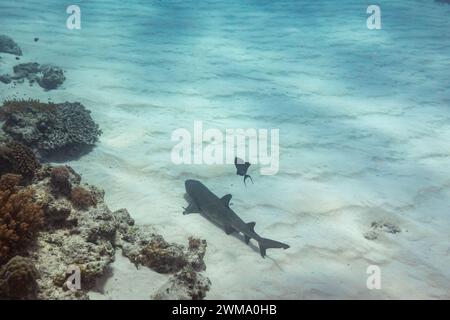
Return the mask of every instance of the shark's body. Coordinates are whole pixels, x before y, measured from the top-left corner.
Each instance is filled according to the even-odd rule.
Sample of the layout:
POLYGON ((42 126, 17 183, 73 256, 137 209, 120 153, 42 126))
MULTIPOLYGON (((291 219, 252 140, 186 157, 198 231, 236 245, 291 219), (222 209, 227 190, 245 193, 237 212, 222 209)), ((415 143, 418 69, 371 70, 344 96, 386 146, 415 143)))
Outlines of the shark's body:
POLYGON ((266 249, 271 248, 280 248, 287 249, 289 246, 280 242, 260 237, 254 230, 255 222, 246 223, 228 206, 232 196, 228 194, 221 198, 219 198, 204 185, 200 181, 194 180, 186 180, 185 185, 186 191, 189 196, 190 203, 187 209, 185 209, 184 214, 196 213, 201 213, 209 220, 223 228, 228 235, 234 232, 240 232, 244 234, 246 243, 248 244, 250 239, 254 239, 259 243, 260 251, 262 257, 266 256, 266 249))

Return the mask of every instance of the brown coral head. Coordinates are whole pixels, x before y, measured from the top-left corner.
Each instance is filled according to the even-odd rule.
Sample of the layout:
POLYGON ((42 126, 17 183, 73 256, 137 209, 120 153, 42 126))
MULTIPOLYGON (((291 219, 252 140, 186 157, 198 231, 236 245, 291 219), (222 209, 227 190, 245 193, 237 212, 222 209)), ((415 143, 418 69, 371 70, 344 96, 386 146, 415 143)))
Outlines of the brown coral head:
POLYGON ((6 263, 0 270, 0 298, 13 299, 36 299, 38 285, 36 279, 39 277, 38 272, 31 260, 20 256, 15 256, 6 263))
POLYGON ((70 173, 68 168, 64 166, 58 166, 60 167, 55 167, 51 170, 50 177, 50 182, 52 187, 52 191, 56 194, 61 194, 66 196, 70 196, 72 190, 72 186, 70 180, 70 173))
POLYGON ((85 210, 92 206, 96 206, 97 202, 94 196, 90 191, 85 189, 85 188, 78 186, 77 186, 72 189, 71 194, 71 199, 72 203, 76 208, 85 210))

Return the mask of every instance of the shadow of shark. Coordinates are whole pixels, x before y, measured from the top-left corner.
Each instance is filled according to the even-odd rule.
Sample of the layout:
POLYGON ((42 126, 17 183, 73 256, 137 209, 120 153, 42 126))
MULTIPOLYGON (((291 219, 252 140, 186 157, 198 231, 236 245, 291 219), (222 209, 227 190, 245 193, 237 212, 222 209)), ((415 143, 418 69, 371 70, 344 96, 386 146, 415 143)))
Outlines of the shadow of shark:
POLYGON ((203 184, 199 181, 195 180, 185 180, 185 188, 189 198, 189 205, 182 214, 199 213, 203 215, 209 220, 215 224, 223 228, 228 235, 237 232, 244 233, 245 241, 248 245, 251 238, 257 241, 259 245, 261 256, 264 258, 266 254, 266 250, 270 248, 280 248, 285 249, 289 248, 289 245, 272 240, 260 237, 254 230, 255 222, 245 223, 234 211, 230 209, 229 204, 232 197, 229 193, 220 199, 203 184))

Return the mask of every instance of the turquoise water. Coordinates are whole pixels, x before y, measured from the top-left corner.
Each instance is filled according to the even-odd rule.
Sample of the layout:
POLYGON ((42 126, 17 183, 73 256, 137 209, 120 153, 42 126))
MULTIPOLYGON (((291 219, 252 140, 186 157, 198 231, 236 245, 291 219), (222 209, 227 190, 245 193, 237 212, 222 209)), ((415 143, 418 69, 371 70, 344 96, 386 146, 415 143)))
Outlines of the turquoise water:
MULTIPOLYGON (((170 240, 184 242, 190 234, 208 240, 207 271, 213 285, 207 298, 429 298, 448 297, 449 270, 450 120, 450 6, 432 1, 378 1, 382 11, 382 30, 369 30, 366 26, 367 1, 250 1, 246 0, 164 1, 74 1, 82 11, 82 30, 66 29, 66 5, 57 0, 12 2, 0 0, 1 33, 13 37, 24 50, 23 62, 51 63, 65 68, 67 80, 60 89, 48 92, 26 85, 13 89, 0 83, 0 94, 3 99, 16 95, 55 101, 79 101, 88 107, 104 132, 100 142, 92 153, 70 163, 88 182, 105 189, 107 202, 112 209, 127 207, 137 222, 153 224, 170 240), (280 130, 280 170, 275 176, 261 176, 256 166, 250 170, 256 183, 245 188, 240 177, 235 176, 233 166, 174 165, 169 158, 172 149, 171 132, 182 127, 192 130, 194 121, 203 121, 205 128, 263 128, 280 130), (200 179, 218 195, 233 194, 233 209, 246 221, 256 221, 256 230, 267 237, 290 243, 291 249, 270 251, 270 259, 262 260, 258 253, 238 239, 227 236, 199 216, 182 216, 184 181, 189 178, 200 179), (380 220, 397 225, 403 231, 397 235, 384 234, 374 242, 363 238, 372 222, 380 220), (366 288, 366 267, 375 264, 383 270, 383 290, 371 291, 366 288)), ((120 298, 120 288, 110 287, 120 298)))

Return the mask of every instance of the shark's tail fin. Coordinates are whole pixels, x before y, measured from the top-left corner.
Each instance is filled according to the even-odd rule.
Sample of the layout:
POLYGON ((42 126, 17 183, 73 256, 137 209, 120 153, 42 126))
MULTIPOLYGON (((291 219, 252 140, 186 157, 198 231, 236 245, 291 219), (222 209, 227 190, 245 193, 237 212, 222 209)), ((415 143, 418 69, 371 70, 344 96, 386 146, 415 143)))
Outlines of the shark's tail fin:
POLYGON ((266 254, 266 249, 273 248, 279 248, 288 249, 289 247, 289 245, 276 241, 268 239, 262 238, 257 242, 259 242, 260 252, 262 257, 264 258, 266 254))

